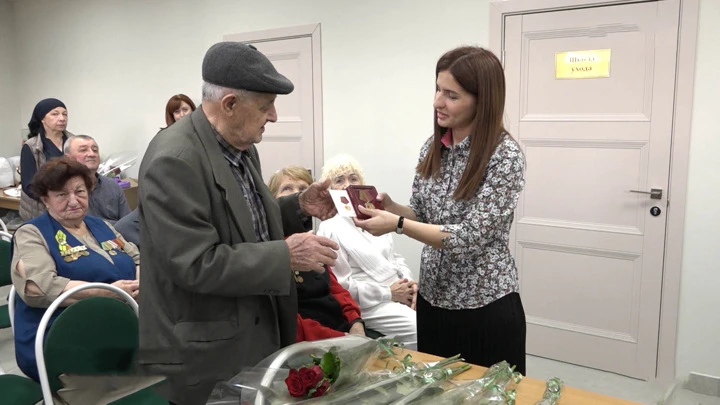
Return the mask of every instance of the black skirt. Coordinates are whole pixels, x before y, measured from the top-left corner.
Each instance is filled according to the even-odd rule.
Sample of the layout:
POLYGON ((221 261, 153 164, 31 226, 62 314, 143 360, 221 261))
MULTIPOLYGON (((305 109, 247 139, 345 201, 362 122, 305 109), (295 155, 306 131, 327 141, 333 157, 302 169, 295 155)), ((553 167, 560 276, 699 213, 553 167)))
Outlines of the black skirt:
POLYGON ((417 334, 419 351, 443 357, 449 357, 460 353, 466 362, 487 367, 503 360, 516 366, 515 370, 526 376, 526 322, 524 310, 518 293, 511 293, 481 308, 460 310, 450 310, 433 306, 419 295, 417 301, 417 334))

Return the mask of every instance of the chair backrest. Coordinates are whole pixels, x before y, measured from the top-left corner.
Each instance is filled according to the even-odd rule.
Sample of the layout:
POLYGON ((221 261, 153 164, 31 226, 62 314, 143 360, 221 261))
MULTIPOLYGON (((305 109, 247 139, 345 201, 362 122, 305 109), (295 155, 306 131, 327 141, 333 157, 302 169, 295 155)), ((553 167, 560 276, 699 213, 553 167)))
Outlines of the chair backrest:
POLYGON ((14 287, 15 286, 11 286, 10 292, 8 298, 8 312, 11 326, 14 336, 14 311, 15 307, 16 291, 14 287))
POLYGON ((0 227, 3 232, 7 233, 8 231, 8 229, 6 225, 2 219, 0 219, 0 227))
POLYGON ((55 320, 49 331, 44 344, 45 363, 52 392, 63 386, 57 377, 61 374, 97 375, 102 374, 122 374, 131 371, 138 346, 138 321, 135 312, 125 303, 109 297, 91 297, 79 301, 66 308, 55 320))
POLYGON ((12 284, 11 275, 11 268, 10 255, 12 246, 11 245, 11 240, 12 236, 5 232, 0 232, 0 286, 4 286, 12 284))

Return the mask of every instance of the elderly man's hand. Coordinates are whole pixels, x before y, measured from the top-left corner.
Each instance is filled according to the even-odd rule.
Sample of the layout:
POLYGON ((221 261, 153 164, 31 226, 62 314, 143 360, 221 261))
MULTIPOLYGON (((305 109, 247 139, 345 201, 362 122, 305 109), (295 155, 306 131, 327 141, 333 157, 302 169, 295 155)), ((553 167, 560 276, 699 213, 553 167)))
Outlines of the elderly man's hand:
POLYGON ((299 195, 299 203, 302 210, 308 215, 324 220, 332 218, 337 212, 329 192, 330 179, 327 179, 322 182, 315 182, 307 189, 299 195))
POLYGON ((291 265, 291 270, 324 272, 323 265, 333 266, 337 257, 337 253, 333 250, 338 250, 339 246, 333 241, 325 237, 315 235, 310 232, 304 233, 293 234, 285 240, 289 248, 291 265))

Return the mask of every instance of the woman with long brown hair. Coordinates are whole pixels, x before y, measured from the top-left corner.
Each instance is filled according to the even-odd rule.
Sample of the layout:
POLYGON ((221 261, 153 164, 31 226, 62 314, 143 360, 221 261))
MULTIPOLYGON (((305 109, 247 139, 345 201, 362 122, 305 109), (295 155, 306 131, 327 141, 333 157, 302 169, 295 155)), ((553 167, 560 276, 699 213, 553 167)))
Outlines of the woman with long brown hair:
POLYGON ((409 206, 396 203, 386 193, 379 194, 386 211, 359 209, 373 218, 363 221, 355 220, 356 225, 375 235, 393 232, 404 234, 425 244, 422 254, 417 310, 418 350, 441 356, 450 356, 460 352, 467 362, 488 366, 504 359, 525 375, 525 350, 526 328, 525 315, 520 297, 517 270, 508 245, 510 229, 519 194, 524 186, 524 155, 518 143, 507 133, 502 124, 505 100, 505 81, 502 65, 495 55, 482 48, 465 46, 449 51, 439 59, 436 69, 434 133, 421 148, 409 206))
POLYGON ((195 111, 196 107, 192 100, 186 95, 182 94, 178 94, 171 97, 166 104, 165 115, 166 123, 168 127, 175 123, 183 117, 195 111))

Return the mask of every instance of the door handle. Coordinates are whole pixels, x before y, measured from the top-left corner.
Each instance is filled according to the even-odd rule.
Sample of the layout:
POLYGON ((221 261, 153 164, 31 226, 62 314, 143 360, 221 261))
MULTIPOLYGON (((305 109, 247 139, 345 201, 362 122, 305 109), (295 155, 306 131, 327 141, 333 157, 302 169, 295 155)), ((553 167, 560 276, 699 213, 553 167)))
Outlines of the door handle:
POLYGON ((630 190, 630 192, 650 195, 650 198, 658 200, 662 199, 663 191, 662 189, 658 189, 654 188, 649 191, 637 190, 630 190))

